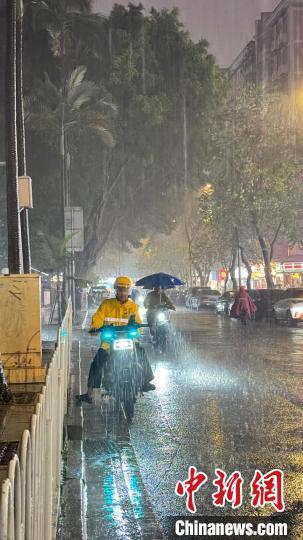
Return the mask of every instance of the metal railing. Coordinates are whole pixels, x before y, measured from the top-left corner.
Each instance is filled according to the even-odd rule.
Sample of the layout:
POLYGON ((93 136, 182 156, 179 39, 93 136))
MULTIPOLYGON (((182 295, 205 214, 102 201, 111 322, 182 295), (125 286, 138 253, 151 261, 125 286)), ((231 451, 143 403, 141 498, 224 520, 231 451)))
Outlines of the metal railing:
POLYGON ((29 428, 23 432, 18 452, 9 463, 7 478, 2 481, 0 500, 0 540, 51 540, 55 539, 60 496, 61 456, 63 437, 63 426, 64 416, 67 410, 67 397, 72 333, 72 310, 70 301, 65 316, 59 331, 57 347, 49 364, 45 382, 39 395, 34 414, 32 414, 29 428))

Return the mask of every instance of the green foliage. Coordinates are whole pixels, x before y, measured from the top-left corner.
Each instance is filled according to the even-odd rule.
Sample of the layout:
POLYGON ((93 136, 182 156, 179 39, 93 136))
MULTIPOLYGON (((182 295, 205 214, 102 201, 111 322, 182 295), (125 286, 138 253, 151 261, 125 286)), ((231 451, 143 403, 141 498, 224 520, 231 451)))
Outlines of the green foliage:
POLYGON ((103 143, 113 146, 113 138, 106 126, 106 114, 114 109, 113 105, 101 98, 99 89, 96 84, 85 79, 86 69, 83 65, 74 69, 66 80, 63 88, 56 87, 45 73, 44 81, 37 81, 34 90, 25 101, 26 112, 25 119, 28 128, 41 136, 59 153, 60 149, 60 142, 63 124, 64 133, 68 136, 69 149, 74 151, 78 149, 73 146, 73 141, 77 140, 82 134, 86 135, 87 131, 91 131, 100 138, 103 143))
POLYGON ((269 238, 274 235, 281 222, 287 233, 289 220, 302 201, 302 189, 298 174, 302 166, 299 157, 296 132, 297 127, 292 116, 288 98, 273 94, 263 94, 260 90, 249 87, 230 97, 220 111, 212 124, 211 149, 212 157, 210 173, 214 180, 216 197, 221 201, 220 210, 226 210, 235 225, 257 226, 269 238))
MULTIPOLYGON (((83 258, 83 272, 94 264, 110 238, 124 248, 130 243, 137 246, 143 235, 160 232, 169 233, 177 226, 174 219, 180 208, 186 187, 196 187, 200 183, 207 138, 205 118, 210 110, 217 105, 224 91, 223 80, 214 59, 208 52, 206 41, 193 43, 179 19, 177 10, 152 11, 144 17, 142 5, 115 6, 108 18, 91 13, 90 2, 83 0, 25 0, 25 64, 24 68, 27 120, 28 168, 33 178, 35 210, 31 213, 35 228, 47 235, 55 228, 55 233, 59 235, 60 159, 60 142, 62 118, 71 161, 70 169, 72 204, 84 207, 86 248, 83 258)), ((39 255, 39 250, 33 245, 33 253, 39 255)))
POLYGON ((36 229, 34 233, 35 245, 35 249, 38 249, 39 253, 34 253, 35 257, 39 264, 39 269, 52 273, 64 271, 65 262, 72 258, 67 249, 67 245, 73 235, 69 236, 64 240, 50 233, 46 234, 41 230, 36 229))
POLYGON ((221 231, 229 231, 229 244, 232 251, 234 243, 233 228, 238 227, 240 231, 240 241, 247 251, 253 254, 255 260, 263 257, 267 273, 268 284, 271 285, 270 266, 274 245, 280 235, 291 236, 298 211, 302 204, 303 196, 302 184, 299 172, 303 169, 299 141, 299 127, 298 118, 288 97, 271 93, 265 93, 260 89, 250 86, 231 91, 225 102, 209 119, 209 131, 210 135, 208 147, 209 157, 208 175, 213 185, 211 222, 221 231), (255 253, 254 239, 258 240, 260 247, 259 255, 255 253))

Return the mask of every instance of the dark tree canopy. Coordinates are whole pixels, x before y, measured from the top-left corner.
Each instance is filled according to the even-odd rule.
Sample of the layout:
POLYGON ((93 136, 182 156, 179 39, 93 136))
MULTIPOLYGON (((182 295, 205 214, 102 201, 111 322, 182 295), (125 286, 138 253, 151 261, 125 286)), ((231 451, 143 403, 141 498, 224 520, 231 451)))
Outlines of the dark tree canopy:
MULTIPOLYGON (((34 210, 30 213, 31 223, 34 267, 45 268, 47 245, 41 251, 41 241, 51 235, 60 235, 59 219, 60 145, 55 143, 60 102, 55 103, 57 95, 66 96, 66 86, 70 76, 80 65, 86 68, 84 83, 87 87, 94 84, 98 91, 88 102, 76 102, 76 113, 70 116, 73 129, 66 123, 71 194, 71 204, 84 208, 86 246, 83 256, 78 262, 79 271, 83 274, 93 266, 109 240, 115 240, 123 250, 130 244, 136 246, 147 233, 168 232, 174 229, 186 189, 199 185, 203 168, 205 131, 205 115, 218 103, 223 87, 221 75, 213 57, 209 54, 206 42, 193 43, 181 22, 176 9, 159 11, 154 9, 144 16, 142 4, 130 4, 126 7, 116 4, 108 18, 92 13, 90 2, 83 0, 58 2, 53 0, 26 0, 24 26, 24 87, 26 96, 28 171, 33 178, 34 194, 34 210), (87 116, 102 111, 102 126, 115 142, 100 138, 100 132, 86 129, 88 123, 87 116), (52 92, 50 86, 44 91, 46 80, 54 87, 52 92), (30 122, 34 102, 35 121, 30 122)), ((65 101, 65 109, 71 105, 65 101)))

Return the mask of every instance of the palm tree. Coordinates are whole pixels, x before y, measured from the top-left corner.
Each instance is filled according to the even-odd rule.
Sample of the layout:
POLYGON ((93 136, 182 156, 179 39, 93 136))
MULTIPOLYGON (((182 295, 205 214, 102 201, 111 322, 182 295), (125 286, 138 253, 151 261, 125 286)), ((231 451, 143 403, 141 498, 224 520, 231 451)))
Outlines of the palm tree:
MULTIPOLYGON (((48 246, 51 258, 51 270, 56 273, 57 279, 57 292, 58 322, 61 323, 64 315, 66 304, 64 296, 64 292, 61 288, 60 283, 60 274, 65 268, 67 263, 71 261, 72 263, 72 257, 67 248, 68 243, 70 240, 71 236, 62 240, 50 234, 48 236, 44 236, 48 246)), ((49 321, 51 324, 54 313, 55 304, 52 308, 52 313, 49 321)))
MULTIPOLYGON (((87 56, 90 51, 94 56, 101 57, 103 33, 102 28, 104 18, 99 15, 93 14, 91 8, 91 0, 26 0, 31 11, 33 24, 48 35, 50 47, 53 57, 58 58, 59 62, 61 88, 65 89, 68 85, 75 68, 79 63, 79 58, 87 60, 87 56)), ((60 140, 61 174, 61 185, 60 189, 62 216, 61 220, 62 226, 62 238, 64 238, 64 207, 70 205, 69 157, 66 128, 67 124, 66 119, 68 113, 64 99, 60 108, 61 121, 60 140)))
MULTIPOLYGON (((23 11, 23 0, 17 0, 16 36, 16 82, 17 116, 17 135, 18 157, 18 176, 26 176, 26 160, 25 137, 24 118, 23 95, 23 11)), ((24 273, 31 273, 31 258, 29 233, 28 210, 24 208, 21 212, 20 216, 21 224, 21 232, 23 257, 24 273)))
POLYGON ((92 82, 85 79, 86 68, 81 65, 74 69, 65 82, 64 86, 58 88, 50 79, 46 73, 44 81, 39 81, 35 86, 35 92, 27 99, 27 119, 28 127, 41 135, 54 149, 61 159, 61 179, 59 191, 60 195, 61 221, 61 238, 65 237, 64 208, 71 205, 69 179, 70 159, 77 147, 77 139, 89 132, 95 134, 102 145, 113 146, 113 138, 107 126, 108 118, 114 110, 114 106, 100 97, 100 89, 92 82))
POLYGON ((86 67, 80 65, 70 73, 63 87, 57 87, 45 73, 44 81, 37 81, 33 92, 25 99, 26 109, 26 123, 28 128, 39 134, 63 159, 64 168, 69 167, 66 162, 67 152, 73 153, 77 146, 77 140, 88 132, 94 133, 105 146, 114 146, 113 138, 108 126, 110 118, 115 110, 115 106, 100 96, 101 92, 99 87, 91 81, 85 79, 86 67))
POLYGON ((20 226, 18 187, 18 169, 17 146, 16 101, 16 0, 7 0, 6 5, 7 38, 6 55, 6 160, 7 182, 7 217, 8 239, 8 265, 11 273, 21 273, 22 269, 22 252, 20 226))
POLYGON ((104 17, 91 13, 91 0, 27 0, 32 12, 32 18, 35 26, 46 31, 49 37, 50 47, 53 56, 59 59, 60 64, 62 81, 79 62, 79 58, 84 49, 87 55, 88 50, 101 53, 103 34, 101 30, 104 22, 104 17))

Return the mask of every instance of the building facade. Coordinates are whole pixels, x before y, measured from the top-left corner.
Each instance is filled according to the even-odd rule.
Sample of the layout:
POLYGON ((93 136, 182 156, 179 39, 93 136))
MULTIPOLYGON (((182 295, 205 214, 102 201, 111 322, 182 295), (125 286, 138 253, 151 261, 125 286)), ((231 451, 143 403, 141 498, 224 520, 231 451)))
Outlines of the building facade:
MULTIPOLYGON (((272 12, 263 12, 255 23, 255 36, 243 49, 228 69, 228 76, 232 84, 254 83, 268 91, 278 90, 291 95, 298 90, 303 94, 303 0, 281 0, 272 12)), ((281 239, 275 245, 273 260, 273 275, 276 284, 283 287, 303 286, 303 249, 301 245, 297 244, 290 246, 287 239, 281 239)), ((264 265, 259 264, 254 266, 253 278, 254 286, 259 287, 266 286, 265 278, 264 265)), ((300 223, 303 223, 303 216, 300 216, 300 223)))
POLYGON ((260 19, 255 22, 255 36, 240 53, 229 69, 229 77, 232 82, 253 82, 269 90, 279 90, 290 93, 303 84, 303 0, 281 0, 273 12, 267 12, 261 13, 260 19))
POLYGON ((249 83, 256 83, 256 49, 255 40, 251 40, 240 53, 234 61, 230 67, 228 71, 229 78, 236 84, 249 83))

